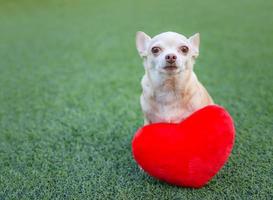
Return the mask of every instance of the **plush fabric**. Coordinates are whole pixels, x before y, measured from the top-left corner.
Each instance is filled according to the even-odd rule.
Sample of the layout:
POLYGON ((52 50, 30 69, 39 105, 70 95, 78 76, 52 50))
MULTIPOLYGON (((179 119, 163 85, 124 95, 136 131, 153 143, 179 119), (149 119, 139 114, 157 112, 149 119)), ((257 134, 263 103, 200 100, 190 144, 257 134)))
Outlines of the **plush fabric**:
POLYGON ((137 131, 132 142, 132 149, 133 155, 136 161, 141 167, 145 171, 150 175, 156 178, 179 186, 199 188, 208 183, 213 177, 223 166, 227 160, 231 152, 235 137, 235 130, 232 118, 224 108, 216 105, 209 105, 197 111, 179 124, 162 123, 158 123, 144 126, 137 131))

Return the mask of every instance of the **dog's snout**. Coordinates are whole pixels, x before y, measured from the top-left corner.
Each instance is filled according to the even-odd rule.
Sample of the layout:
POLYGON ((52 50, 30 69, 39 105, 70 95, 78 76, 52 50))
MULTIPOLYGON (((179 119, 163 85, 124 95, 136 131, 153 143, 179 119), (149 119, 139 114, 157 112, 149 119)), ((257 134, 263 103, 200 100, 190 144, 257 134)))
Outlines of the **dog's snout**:
POLYGON ((175 62, 177 58, 178 57, 174 54, 169 54, 165 56, 166 63, 167 62, 171 64, 175 62))

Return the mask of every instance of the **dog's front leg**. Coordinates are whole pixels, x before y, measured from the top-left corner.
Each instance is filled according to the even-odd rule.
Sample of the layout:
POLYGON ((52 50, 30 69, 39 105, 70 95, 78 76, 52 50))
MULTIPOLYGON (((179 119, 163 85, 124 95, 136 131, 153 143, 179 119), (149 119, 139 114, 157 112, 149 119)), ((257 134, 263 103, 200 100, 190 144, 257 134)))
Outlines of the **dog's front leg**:
POLYGON ((144 126, 147 125, 151 124, 151 123, 145 116, 144 118, 144 126))

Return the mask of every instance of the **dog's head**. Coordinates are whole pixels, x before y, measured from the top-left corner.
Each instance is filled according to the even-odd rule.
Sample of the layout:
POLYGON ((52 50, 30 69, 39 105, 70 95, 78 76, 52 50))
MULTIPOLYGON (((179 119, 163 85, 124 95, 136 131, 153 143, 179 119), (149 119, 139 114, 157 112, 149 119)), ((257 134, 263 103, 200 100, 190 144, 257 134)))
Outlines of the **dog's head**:
POLYGON ((199 52, 199 43, 200 39, 198 33, 188 38, 180 34, 173 32, 165 32, 158 35, 152 38, 143 32, 137 32, 136 37, 136 46, 138 51, 140 55, 144 60, 144 67, 148 70, 155 70, 161 73, 171 74, 178 73, 182 71, 188 67, 186 66, 193 66, 187 63, 193 63, 194 59, 198 56, 199 52))

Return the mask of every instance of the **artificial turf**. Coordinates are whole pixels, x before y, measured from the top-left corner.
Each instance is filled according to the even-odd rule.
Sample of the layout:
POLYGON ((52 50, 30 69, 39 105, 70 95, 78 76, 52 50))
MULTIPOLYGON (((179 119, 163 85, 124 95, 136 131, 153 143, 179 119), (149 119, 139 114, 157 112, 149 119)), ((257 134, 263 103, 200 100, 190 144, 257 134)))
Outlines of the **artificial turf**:
POLYGON ((214 0, 198 1, 125 1, 7 1, 1 1, 0 10, 0 194, 1 199, 167 199, 273 199, 273 171, 272 167, 273 129, 273 1, 263 0, 220 1, 214 0), (151 35, 170 30, 182 33, 188 36, 196 32, 201 32, 201 45, 200 56, 195 66, 195 70, 199 78, 217 103, 227 108, 233 117, 236 125, 237 136, 234 148, 229 161, 216 177, 204 188, 197 190, 172 186, 155 180, 139 170, 131 155, 131 140, 134 133, 143 123, 139 104, 140 88, 140 79, 144 72, 141 61, 135 49, 135 33, 140 29, 151 35))

